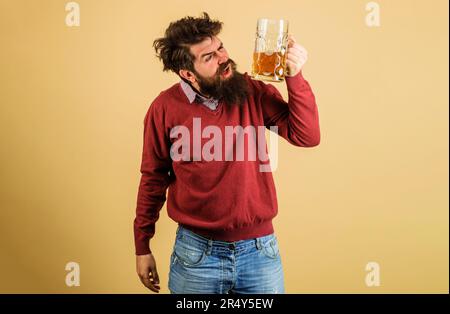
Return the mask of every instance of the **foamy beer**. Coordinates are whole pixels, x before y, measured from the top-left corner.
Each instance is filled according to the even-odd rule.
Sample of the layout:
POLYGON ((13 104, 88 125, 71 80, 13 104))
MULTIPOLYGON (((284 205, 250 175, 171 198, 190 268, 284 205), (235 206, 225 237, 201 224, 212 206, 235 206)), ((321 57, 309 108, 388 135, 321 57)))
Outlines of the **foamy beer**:
POLYGON ((253 79, 279 82, 284 80, 286 69, 287 37, 288 39, 288 21, 280 19, 270 19, 262 18, 257 20, 257 26, 255 44, 255 49, 253 54, 252 77, 253 79))

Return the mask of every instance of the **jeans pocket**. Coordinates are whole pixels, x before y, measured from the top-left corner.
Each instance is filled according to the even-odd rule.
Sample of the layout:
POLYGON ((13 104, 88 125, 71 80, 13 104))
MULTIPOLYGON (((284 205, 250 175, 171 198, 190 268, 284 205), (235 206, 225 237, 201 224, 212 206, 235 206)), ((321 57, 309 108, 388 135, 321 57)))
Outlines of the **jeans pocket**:
POLYGON ((274 236, 268 240, 264 243, 263 242, 262 249, 263 253, 270 258, 275 259, 279 256, 279 249, 277 240, 275 236, 274 236))
POLYGON ((201 245, 197 244, 187 241, 181 237, 182 238, 177 238, 174 249, 173 255, 173 263, 175 263, 175 260, 179 261, 183 266, 192 267, 198 266, 202 264, 206 256, 206 248, 201 245))

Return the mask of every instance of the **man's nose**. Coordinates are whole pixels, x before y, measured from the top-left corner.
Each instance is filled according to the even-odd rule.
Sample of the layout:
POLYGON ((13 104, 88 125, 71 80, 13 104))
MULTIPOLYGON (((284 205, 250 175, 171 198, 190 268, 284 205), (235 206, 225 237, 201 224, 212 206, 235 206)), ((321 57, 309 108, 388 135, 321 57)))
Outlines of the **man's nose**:
POLYGON ((218 58, 219 62, 219 66, 220 65, 228 61, 229 57, 228 59, 228 54, 225 52, 219 52, 218 58))

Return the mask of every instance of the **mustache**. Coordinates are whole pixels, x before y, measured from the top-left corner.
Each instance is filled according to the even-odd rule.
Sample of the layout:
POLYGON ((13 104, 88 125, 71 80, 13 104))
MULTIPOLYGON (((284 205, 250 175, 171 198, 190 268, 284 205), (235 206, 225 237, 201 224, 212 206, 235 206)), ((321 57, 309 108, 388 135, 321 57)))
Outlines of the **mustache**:
POLYGON ((230 64, 231 66, 231 70, 233 70, 233 72, 236 68, 236 64, 232 59, 228 59, 228 61, 220 65, 216 73, 217 77, 218 76, 224 73, 226 69, 230 64))

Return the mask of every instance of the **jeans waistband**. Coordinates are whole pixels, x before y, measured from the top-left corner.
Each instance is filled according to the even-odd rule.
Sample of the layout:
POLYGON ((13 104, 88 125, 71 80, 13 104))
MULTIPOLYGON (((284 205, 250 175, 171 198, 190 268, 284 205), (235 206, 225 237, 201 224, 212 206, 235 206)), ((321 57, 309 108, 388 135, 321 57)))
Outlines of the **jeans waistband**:
POLYGON ((249 239, 230 242, 217 240, 209 239, 190 230, 182 226, 178 225, 177 231, 176 233, 178 238, 182 236, 199 245, 207 247, 209 252, 214 248, 219 249, 230 249, 234 250, 237 249, 241 249, 250 246, 254 246, 258 249, 261 249, 264 244, 269 241, 274 237, 274 233, 267 235, 263 236, 249 239))

